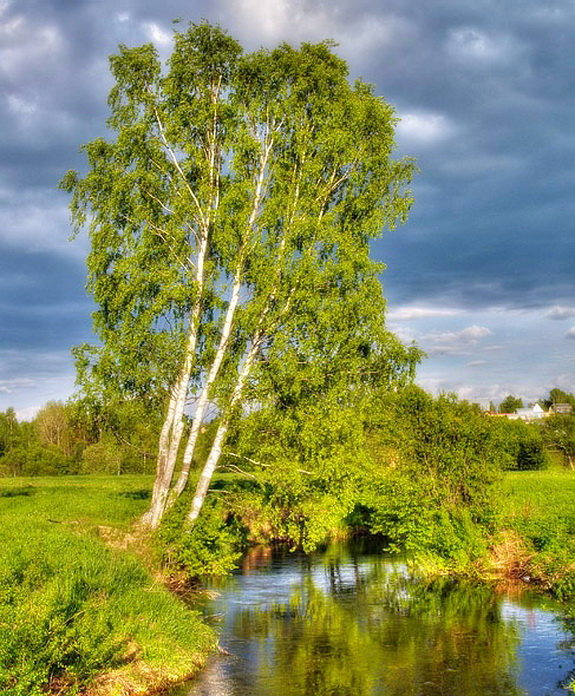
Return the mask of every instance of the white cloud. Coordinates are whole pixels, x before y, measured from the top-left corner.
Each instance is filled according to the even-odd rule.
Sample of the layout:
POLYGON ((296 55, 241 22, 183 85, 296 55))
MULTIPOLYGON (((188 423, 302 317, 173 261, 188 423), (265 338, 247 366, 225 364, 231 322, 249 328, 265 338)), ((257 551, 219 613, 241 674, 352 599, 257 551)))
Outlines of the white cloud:
POLYGON ((570 318, 575 316, 575 307, 559 306, 554 306, 545 313, 545 318, 555 320, 562 320, 570 318))
POLYGON ((573 327, 567 332, 565 337, 568 339, 575 340, 575 327, 573 327))
POLYGON ((36 383, 34 380, 27 378, 14 378, 16 379, 4 380, 0 380, 0 393, 11 394, 22 389, 30 389, 36 385, 36 383))
POLYGON ((20 423, 24 421, 32 421, 36 416, 42 407, 40 406, 33 406, 15 410, 17 420, 20 423))
POLYGON ((558 5, 554 6, 545 4, 536 4, 529 14, 538 24, 545 23, 563 27, 568 25, 572 21, 575 14, 574 9, 571 3, 568 3, 563 6, 558 5))
POLYGON ((555 377, 552 382, 552 387, 557 387, 567 392, 575 392, 575 373, 569 373, 567 374, 560 374, 555 377))
MULTIPOLYGON (((228 11, 233 12, 236 16, 239 22, 248 33, 252 34, 255 27, 254 18, 257 17, 257 31, 262 35, 265 42, 276 42, 293 33, 294 27, 302 27, 305 12, 302 3, 291 0, 267 0, 263 3, 259 0, 236 0, 228 3, 228 11)), ((316 21, 321 20, 320 26, 324 26, 327 18, 321 11, 316 10, 314 14, 316 21)))
POLYGON ((522 50, 521 46, 515 38, 509 35, 501 34, 489 34, 474 27, 468 26, 453 29, 449 32, 446 44, 447 52, 452 58, 478 64, 491 65, 495 63, 509 62, 518 58, 522 50))
POLYGON ((68 256, 83 258, 87 251, 88 242, 86 235, 81 235, 73 242, 69 241, 71 230, 67 205, 64 195, 55 197, 50 193, 42 194, 36 191, 30 193, 12 194, 3 198, 0 210, 0 238, 2 243, 16 249, 35 252, 42 251, 52 251, 68 256))
POLYGON ((401 140, 404 145, 406 140, 412 143, 422 145, 433 145, 444 141, 453 135, 456 131, 455 125, 451 123, 447 117, 442 114, 428 111, 420 111, 416 112, 411 112, 400 115, 401 119, 396 129, 398 140, 401 140))
POLYGON ((491 331, 486 327, 481 326, 473 325, 462 330, 459 334, 460 337, 464 342, 473 343, 477 342, 480 339, 491 335, 491 331))
MULTIPOLYGON (((0 25, 0 35, 5 39, 3 40, 9 39, 13 36, 17 35, 18 31, 24 26, 24 20, 23 16, 18 15, 8 19, 4 19, 0 25)), ((0 5, 0 17, 5 14, 10 4, 9 2, 2 2, 0 5)))
POLYGON ((474 325, 473 326, 467 327, 458 332, 434 332, 427 335, 427 338, 435 343, 441 344, 446 343, 456 343, 473 344, 482 338, 491 335, 491 331, 486 327, 474 325))
POLYGON ((17 15, 11 19, 0 24, 0 60, 1 72, 11 80, 17 80, 21 74, 36 71, 44 73, 48 71, 55 61, 59 59, 64 43, 63 37, 59 29, 54 26, 35 26, 21 16, 17 15))
POLYGON ((427 318, 440 317, 448 317, 462 315, 462 310, 421 306, 406 306, 388 312, 387 316, 390 321, 408 321, 427 318))
POLYGON ((7 97, 8 108, 11 113, 20 119, 22 119, 29 124, 38 113, 38 105, 36 101, 29 100, 14 94, 12 94, 7 97))
POLYGON ((159 44, 165 46, 171 43, 172 39, 172 35, 161 28, 157 23, 151 22, 142 23, 142 27, 145 33, 154 44, 159 44))
POLYGON ((29 419, 49 400, 65 400, 73 393, 75 378, 72 356, 69 351, 46 351, 30 349, 17 351, 0 349, 0 411, 13 406, 19 418, 29 419), (13 377, 17 374, 26 374, 26 377, 13 377))
POLYGON ((477 367, 488 364, 488 362, 484 360, 474 360, 476 361, 471 361, 466 364, 466 367, 477 367))
POLYGON ((338 54, 359 68, 366 60, 371 61, 375 58, 383 61, 383 54, 391 49, 404 50, 413 39, 414 24, 404 16, 388 11, 384 14, 379 10, 375 12, 359 8, 351 9, 346 3, 325 4, 309 0, 223 0, 221 14, 227 24, 235 25, 243 41, 249 45, 274 45, 281 41, 296 44, 301 41, 320 41, 330 37, 339 43, 338 54))
POLYGON ((482 339, 490 336, 492 332, 486 327, 474 325, 465 328, 457 332, 431 332, 423 336, 420 341, 423 349, 431 355, 438 354, 465 354, 482 339))

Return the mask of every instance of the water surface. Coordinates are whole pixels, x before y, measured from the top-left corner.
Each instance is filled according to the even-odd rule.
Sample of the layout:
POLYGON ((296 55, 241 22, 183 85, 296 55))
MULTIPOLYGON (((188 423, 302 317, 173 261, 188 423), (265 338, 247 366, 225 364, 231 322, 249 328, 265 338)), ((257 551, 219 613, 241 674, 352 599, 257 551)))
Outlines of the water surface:
POLYGON ((402 560, 368 552, 359 545, 332 545, 326 552, 309 557, 257 548, 246 557, 242 571, 210 586, 219 595, 206 605, 206 611, 220 632, 220 643, 227 653, 215 656, 199 679, 173 692, 173 696, 551 696, 570 693, 564 686, 573 676, 575 661, 572 636, 564 630, 549 603, 526 593, 505 594, 486 587, 444 580, 431 586, 410 579, 402 560))

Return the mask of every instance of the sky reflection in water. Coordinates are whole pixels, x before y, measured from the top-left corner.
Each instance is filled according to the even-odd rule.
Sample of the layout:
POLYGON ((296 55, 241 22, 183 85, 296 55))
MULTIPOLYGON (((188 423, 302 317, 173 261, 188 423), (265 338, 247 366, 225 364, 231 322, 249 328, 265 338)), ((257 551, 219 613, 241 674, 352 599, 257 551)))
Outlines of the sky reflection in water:
POLYGON ((245 560, 243 572, 213 585, 221 595, 206 608, 221 631, 221 644, 231 655, 217 655, 197 681, 173 692, 173 696, 536 696, 553 696, 570 693, 560 685, 567 682, 575 664, 571 635, 564 632, 551 611, 532 598, 512 599, 485 588, 445 581, 430 586, 410 581, 402 562, 342 545, 310 558, 255 549, 245 560))

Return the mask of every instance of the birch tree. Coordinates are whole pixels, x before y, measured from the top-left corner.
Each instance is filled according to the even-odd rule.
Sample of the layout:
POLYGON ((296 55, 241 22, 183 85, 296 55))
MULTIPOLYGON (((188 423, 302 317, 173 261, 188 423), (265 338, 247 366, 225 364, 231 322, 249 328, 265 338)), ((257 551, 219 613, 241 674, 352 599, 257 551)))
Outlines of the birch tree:
POLYGON ((384 230, 404 221, 412 201, 407 185, 415 168, 411 159, 393 160, 395 115, 392 108, 363 82, 349 83, 346 63, 337 57, 330 42, 293 48, 287 45, 246 55, 224 31, 204 23, 175 34, 174 51, 164 71, 153 46, 122 48, 110 61, 116 84, 110 95, 112 140, 99 139, 85 146, 90 171, 84 177, 69 172, 62 185, 72 193, 72 219, 77 230, 88 224, 93 247, 88 260, 90 289, 98 306, 93 323, 102 345, 79 349, 80 383, 117 389, 130 396, 163 395, 164 423, 159 439, 157 469, 151 506, 144 520, 156 528, 166 510, 187 487, 199 433, 214 406, 218 417, 214 441, 198 483, 188 517, 188 527, 196 520, 224 450, 230 426, 243 416, 247 403, 261 404, 270 388, 269 365, 305 365, 309 372, 329 373, 347 396, 359 388, 360 356, 380 355, 384 373, 409 362, 383 324, 384 304, 377 275, 383 268, 370 259, 370 242, 384 230), (192 423, 186 435, 184 415, 187 403, 192 405, 192 423))

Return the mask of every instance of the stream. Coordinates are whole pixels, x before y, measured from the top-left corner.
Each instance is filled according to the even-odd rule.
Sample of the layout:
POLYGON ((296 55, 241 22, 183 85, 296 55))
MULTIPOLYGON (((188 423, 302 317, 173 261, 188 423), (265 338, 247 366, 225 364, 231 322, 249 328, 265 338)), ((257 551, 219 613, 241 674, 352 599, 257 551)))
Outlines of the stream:
POLYGON ((253 549, 244 559, 242 569, 232 576, 211 582, 208 587, 211 598, 202 609, 220 632, 220 644, 226 653, 215 655, 199 678, 171 692, 171 696, 549 696, 571 693, 565 685, 575 677, 575 637, 562 626, 557 605, 526 590, 498 591, 480 585, 444 580, 430 585, 410 579, 403 559, 381 555, 359 543, 331 545, 323 552, 307 556, 267 548, 253 549))

